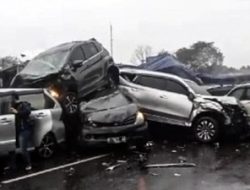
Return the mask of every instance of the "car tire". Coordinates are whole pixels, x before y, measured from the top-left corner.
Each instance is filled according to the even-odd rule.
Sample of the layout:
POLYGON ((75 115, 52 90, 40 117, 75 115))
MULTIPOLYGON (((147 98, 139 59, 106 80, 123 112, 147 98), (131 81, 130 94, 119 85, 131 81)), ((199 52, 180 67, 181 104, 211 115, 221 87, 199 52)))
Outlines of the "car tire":
POLYGON ((78 102, 78 101, 76 93, 72 92, 67 92, 64 96, 62 102, 62 106, 65 113, 71 115, 77 113, 79 107, 78 102))
POLYGON ((204 117, 200 117, 197 121, 195 121, 193 128, 193 133, 196 140, 203 143, 208 143, 216 141, 219 135, 219 122, 215 119, 209 116, 202 116, 204 117))
POLYGON ((119 72, 118 67, 117 69, 114 65, 114 67, 109 68, 107 75, 108 85, 109 88, 113 89, 117 88, 117 87, 119 83, 119 72))
POLYGON ((43 138, 41 143, 39 147, 37 147, 37 152, 39 156, 40 157, 46 159, 52 157, 54 155, 56 148, 56 142, 55 138, 52 134, 48 133, 50 134, 46 134, 43 138))

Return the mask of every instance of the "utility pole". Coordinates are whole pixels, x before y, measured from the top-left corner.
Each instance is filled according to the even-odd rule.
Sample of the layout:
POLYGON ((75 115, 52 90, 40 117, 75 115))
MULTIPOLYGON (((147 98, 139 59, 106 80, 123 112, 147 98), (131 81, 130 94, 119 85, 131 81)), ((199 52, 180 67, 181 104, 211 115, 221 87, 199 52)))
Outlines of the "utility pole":
POLYGON ((113 58, 113 31, 112 24, 110 24, 110 49, 111 55, 113 58))

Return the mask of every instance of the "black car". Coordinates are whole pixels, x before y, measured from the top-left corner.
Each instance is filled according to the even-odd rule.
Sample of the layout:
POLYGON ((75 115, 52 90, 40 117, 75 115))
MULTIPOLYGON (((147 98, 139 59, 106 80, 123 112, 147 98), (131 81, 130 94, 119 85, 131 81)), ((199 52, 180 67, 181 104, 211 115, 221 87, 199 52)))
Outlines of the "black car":
POLYGON ((66 113, 73 114, 78 110, 78 101, 86 97, 102 87, 115 85, 119 79, 119 73, 118 68, 114 65, 114 61, 108 52, 99 42, 94 39, 91 39, 87 41, 75 41, 62 44, 52 48, 40 54, 31 60, 23 70, 12 79, 11 86, 16 88, 21 87, 38 87, 49 88, 53 96, 57 97, 62 105, 66 113))
POLYGON ((119 90, 113 90, 113 92, 108 94, 97 97, 88 102, 82 102, 80 108, 81 106, 81 113, 83 117, 83 125, 81 137, 81 141, 80 142, 84 145, 97 145, 118 144, 132 142, 138 144, 144 144, 148 137, 147 130, 147 124, 142 113, 138 109, 137 105, 130 99, 119 92, 119 90))

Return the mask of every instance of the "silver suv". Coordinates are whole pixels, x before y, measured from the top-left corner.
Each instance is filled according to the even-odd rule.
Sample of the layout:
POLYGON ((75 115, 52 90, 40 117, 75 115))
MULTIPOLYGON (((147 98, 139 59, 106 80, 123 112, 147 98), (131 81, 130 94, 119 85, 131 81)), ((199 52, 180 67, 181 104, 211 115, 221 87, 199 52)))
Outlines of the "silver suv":
POLYGON ((136 101, 140 109, 144 114, 148 120, 155 121, 167 124, 181 126, 189 127, 192 129, 194 136, 198 141, 205 142, 211 142, 216 140, 225 127, 227 130, 230 126, 238 130, 245 125, 245 118, 246 112, 234 97, 219 97, 211 96, 205 89, 193 82, 188 80, 184 80, 174 75, 150 71, 124 68, 120 70, 120 89, 136 101))

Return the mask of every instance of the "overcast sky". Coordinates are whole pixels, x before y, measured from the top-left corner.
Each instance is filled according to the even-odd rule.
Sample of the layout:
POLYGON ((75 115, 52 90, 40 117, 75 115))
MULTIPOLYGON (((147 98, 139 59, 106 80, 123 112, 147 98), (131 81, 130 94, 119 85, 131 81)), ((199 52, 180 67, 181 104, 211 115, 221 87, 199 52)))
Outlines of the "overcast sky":
POLYGON ((224 64, 230 66, 239 67, 243 65, 250 65, 250 0, 88 0, 6 0, 1 2, 0 11, 0 56, 11 55, 20 55, 20 53, 26 53, 32 56, 48 48, 63 42, 75 40, 83 40, 94 37, 100 41, 103 45, 109 49, 109 24, 112 23, 114 36, 114 57, 117 62, 129 62, 134 49, 139 45, 151 45, 155 53, 163 49, 173 52, 182 47, 186 47, 199 40, 206 41, 213 41, 217 47, 219 47, 225 56, 224 64))

